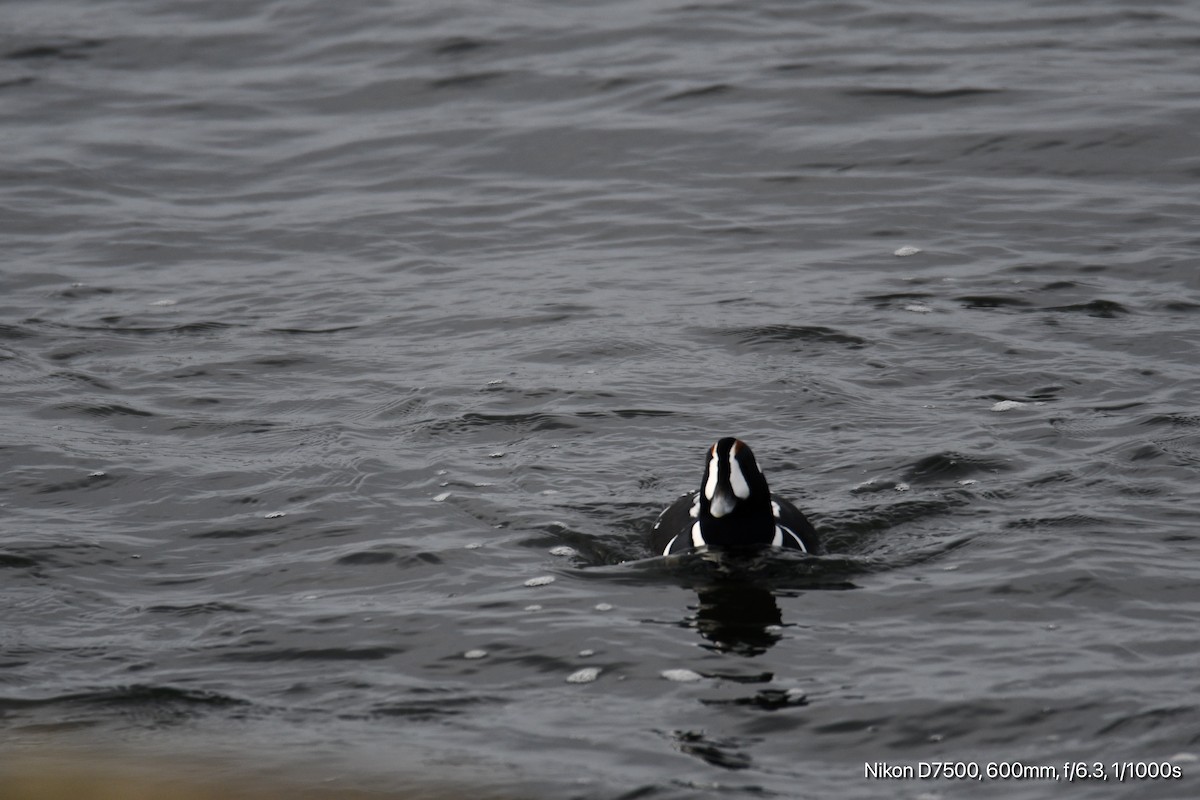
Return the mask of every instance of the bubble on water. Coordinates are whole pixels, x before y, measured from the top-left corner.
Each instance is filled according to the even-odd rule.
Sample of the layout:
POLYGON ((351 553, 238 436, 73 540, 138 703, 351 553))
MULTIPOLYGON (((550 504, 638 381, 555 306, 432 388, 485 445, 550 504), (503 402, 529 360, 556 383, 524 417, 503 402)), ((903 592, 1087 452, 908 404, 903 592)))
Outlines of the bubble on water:
POLYGON ((447 491, 436 495, 432 498, 434 502, 442 502, 452 495, 447 491))
POLYGON ((149 304, 152 306, 163 306, 163 307, 176 305, 178 301, 173 299, 165 298, 159 300, 153 301, 149 304))
POLYGON ((572 557, 578 555, 578 551, 573 547, 566 545, 560 545, 552 548, 548 551, 551 555, 563 557, 572 557))
POLYGON ((587 683, 595 681, 599 676, 602 670, 595 667, 588 667, 577 670, 567 677, 566 680, 569 683, 587 683))
POLYGON ((528 587, 536 587, 550 584, 557 580, 552 576, 538 576, 540 577, 531 578, 525 581, 524 585, 528 587))
POLYGON ((463 658, 473 660, 482 659, 488 656, 488 651, 481 649, 472 649, 463 653, 463 658))
POLYGON ((107 474, 103 471, 96 470, 88 474, 88 477, 94 478, 105 477, 107 474))
POLYGON ((663 670, 659 675, 668 680, 678 682, 691 682, 701 680, 703 676, 695 671, 684 668, 663 670))
POLYGON ((491 386, 503 384, 505 380, 501 379, 488 380, 487 385, 491 386))
POLYGON ((528 612, 533 612, 542 610, 543 606, 539 604, 530 604, 523 609, 528 612))
POLYGON ((468 543, 468 544, 464 545, 464 549, 473 550, 481 548, 482 544, 477 542, 468 543))
POLYGON ((913 246, 902 246, 894 251, 894 256, 901 257, 908 257, 922 252, 921 248, 913 246))
POLYGON ((586 649, 579 651, 578 656, 581 657, 590 657, 596 654, 593 649, 586 649))
POLYGON ((916 313, 931 313, 932 309, 929 305, 915 303, 904 306, 905 311, 916 313))
POLYGON ((612 610, 613 606, 611 604, 602 602, 595 605, 594 608, 595 610, 603 612, 612 610))
POLYGON ((976 479, 963 479, 955 482, 959 485, 965 486, 969 486, 976 485, 979 481, 976 479))
POLYGON ((1027 403, 1013 400, 1003 400, 995 403, 990 409, 993 412, 1005 412, 1016 409, 1019 409, 1027 405, 1027 403))
POLYGON ((505 452, 501 451, 496 451, 488 454, 488 457, 494 459, 502 458, 505 456, 505 452))

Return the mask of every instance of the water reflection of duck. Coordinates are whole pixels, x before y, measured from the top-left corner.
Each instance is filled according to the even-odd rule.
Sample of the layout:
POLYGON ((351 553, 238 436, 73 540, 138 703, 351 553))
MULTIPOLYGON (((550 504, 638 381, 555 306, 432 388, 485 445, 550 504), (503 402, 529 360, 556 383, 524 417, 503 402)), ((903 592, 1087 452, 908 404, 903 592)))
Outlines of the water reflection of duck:
POLYGON ((746 656, 760 655, 778 642, 781 637, 779 627, 782 623, 782 614, 775 597, 770 591, 752 584, 738 582, 697 587, 699 603, 691 622, 703 638, 712 643, 706 647, 721 652, 731 652, 746 656))
POLYGON ((650 535, 650 545, 654 553, 672 555, 705 548, 732 548, 750 546, 772 546, 814 553, 820 548, 816 531, 801 511, 787 500, 773 496, 749 446, 736 438, 726 437, 714 444, 706 453, 706 463, 700 490, 683 495, 661 514, 650 535))

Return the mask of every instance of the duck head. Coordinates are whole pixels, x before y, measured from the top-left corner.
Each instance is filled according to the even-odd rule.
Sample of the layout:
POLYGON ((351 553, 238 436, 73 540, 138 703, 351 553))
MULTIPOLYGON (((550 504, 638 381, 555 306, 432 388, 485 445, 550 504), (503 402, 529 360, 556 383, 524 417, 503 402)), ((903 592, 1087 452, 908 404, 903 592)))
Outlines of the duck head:
POLYGON ((719 547, 771 544, 777 534, 770 492, 766 478, 760 470, 750 447, 736 438, 726 437, 714 444, 706 453, 706 464, 697 503, 698 507, 696 517, 702 542, 693 543, 719 547))

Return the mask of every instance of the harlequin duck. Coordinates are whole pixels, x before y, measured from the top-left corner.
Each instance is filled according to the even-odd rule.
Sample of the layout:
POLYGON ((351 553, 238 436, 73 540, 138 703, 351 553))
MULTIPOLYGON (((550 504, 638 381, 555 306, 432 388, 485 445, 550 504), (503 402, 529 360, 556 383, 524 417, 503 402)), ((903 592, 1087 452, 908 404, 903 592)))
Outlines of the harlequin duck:
POLYGON ((742 546, 773 546, 816 554, 819 548, 818 534, 801 511, 788 501, 771 495, 766 478, 759 469, 750 447, 738 439, 727 437, 714 444, 706 453, 706 463, 700 491, 683 495, 661 514, 650 535, 650 546, 656 554, 671 555, 703 548, 734 548, 742 546))

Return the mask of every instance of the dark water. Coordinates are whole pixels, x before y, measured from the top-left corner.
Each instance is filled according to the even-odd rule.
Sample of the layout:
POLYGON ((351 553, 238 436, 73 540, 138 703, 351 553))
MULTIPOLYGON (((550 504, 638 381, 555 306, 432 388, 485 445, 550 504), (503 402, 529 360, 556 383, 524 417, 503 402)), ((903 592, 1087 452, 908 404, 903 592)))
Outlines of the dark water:
POLYGON ((1200 538, 1199 312, 1200 10, 1181 2, 470 3, 24 0, 0 5, 0 376, 3 482, 0 546, 0 740, 7 752, 98 743, 132 752, 201 753, 351 788, 395 789, 415 775, 541 798, 1196 797, 1200 767, 1200 538), (829 541, 828 557, 766 560, 739 579, 702 560, 651 561, 640 540, 663 505, 698 482, 706 445, 731 433, 752 443, 776 489, 806 509, 829 541), (863 764, 1153 762, 1180 766, 1182 780, 870 780, 863 764))

